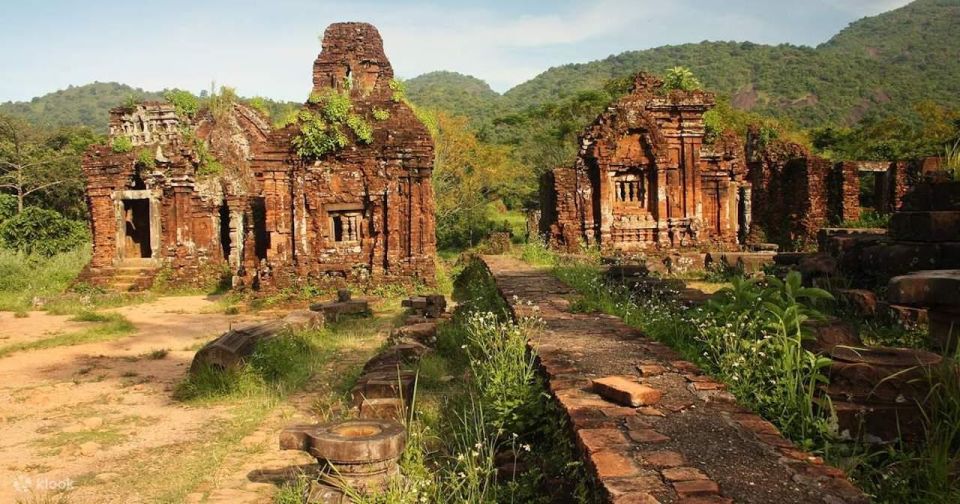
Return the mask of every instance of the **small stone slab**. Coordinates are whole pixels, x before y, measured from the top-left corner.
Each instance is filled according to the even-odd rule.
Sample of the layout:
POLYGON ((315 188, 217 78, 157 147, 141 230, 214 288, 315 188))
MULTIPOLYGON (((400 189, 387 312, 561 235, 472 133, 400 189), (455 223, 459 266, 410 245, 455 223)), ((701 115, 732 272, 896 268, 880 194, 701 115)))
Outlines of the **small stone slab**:
POLYGON ((317 303, 310 305, 310 310, 323 313, 326 319, 334 321, 345 315, 364 316, 370 315, 371 311, 367 300, 358 299, 345 301, 338 301, 321 303, 317 303))
POLYGON ((896 277, 890 280, 888 287, 888 301, 893 304, 919 306, 960 306, 960 270, 927 270, 896 277))
POLYGON ((646 385, 640 384, 623 377, 617 376, 607 377, 593 380, 592 385, 593 390, 606 399, 622 405, 634 407, 646 406, 656 404, 663 395, 660 391, 646 385))
POLYGON ((890 223, 890 234, 899 241, 933 242, 956 241, 960 235, 960 211, 941 211, 901 212, 893 213, 890 223))

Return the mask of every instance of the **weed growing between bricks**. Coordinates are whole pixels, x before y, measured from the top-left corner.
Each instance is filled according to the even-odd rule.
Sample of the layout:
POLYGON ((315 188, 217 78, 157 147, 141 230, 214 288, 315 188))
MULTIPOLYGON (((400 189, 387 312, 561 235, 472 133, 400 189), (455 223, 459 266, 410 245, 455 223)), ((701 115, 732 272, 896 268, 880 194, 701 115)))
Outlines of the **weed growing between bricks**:
MULTIPOLYGON (((455 297, 459 304, 452 320, 438 327, 436 352, 423 358, 419 365, 415 401, 407 420, 408 443, 400 463, 404 477, 395 481, 387 491, 374 495, 351 495, 355 502, 367 504, 443 502, 498 503, 502 502, 547 503, 558 497, 574 497, 576 502, 599 502, 581 463, 577 458, 560 410, 546 393, 527 345, 528 338, 535 338, 538 326, 534 320, 513 321, 486 268, 478 261, 470 261, 455 280, 455 297)), ((295 487, 283 491, 275 502, 284 503, 297 494, 295 487)))
MULTIPOLYGON (((809 451, 819 452, 833 464, 845 469, 878 502, 960 502, 960 490, 955 484, 960 465, 960 386, 956 378, 944 380, 930 392, 937 405, 928 412, 927 442, 919 448, 871 444, 839 432, 829 403, 818 398, 815 387, 827 381, 824 371, 831 361, 803 349, 799 343, 806 337, 800 325, 806 319, 817 318, 833 309, 828 292, 803 288, 796 273, 783 280, 771 278, 762 283, 733 277, 731 288, 701 308, 688 308, 677 301, 674 292, 662 291, 639 295, 624 287, 605 282, 597 261, 588 259, 566 259, 524 249, 522 257, 530 256, 536 264, 552 266, 554 274, 582 296, 571 304, 572 311, 605 313, 621 317, 627 324, 668 345, 724 383, 737 399, 775 424, 788 438, 809 451)), ((882 327, 870 328, 888 343, 899 338, 915 338, 914 332, 882 327)), ((954 366, 944 372, 957 373, 954 366)))

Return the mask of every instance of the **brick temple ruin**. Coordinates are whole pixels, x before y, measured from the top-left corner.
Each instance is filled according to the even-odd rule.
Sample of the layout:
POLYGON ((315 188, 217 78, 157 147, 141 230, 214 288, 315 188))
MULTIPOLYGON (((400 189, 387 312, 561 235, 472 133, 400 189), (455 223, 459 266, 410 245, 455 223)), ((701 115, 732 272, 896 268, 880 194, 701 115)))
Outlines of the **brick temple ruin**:
POLYGON ((580 243, 624 251, 631 251, 655 247, 688 247, 707 242, 737 243, 739 234, 749 226, 749 185, 742 150, 733 137, 724 137, 715 150, 704 148, 704 113, 715 104, 714 95, 701 91, 665 91, 661 80, 641 72, 636 77, 630 93, 610 106, 580 135, 580 150, 574 166, 557 168, 544 176, 542 190, 542 231, 549 235, 552 241, 568 248, 576 248, 580 243))
MULTIPOLYGON (((334 92, 349 96, 353 112, 372 127, 372 139, 365 143, 351 137, 347 146, 313 159, 299 156, 292 142, 300 132, 297 123, 275 130, 257 110, 236 101, 186 118, 169 103, 150 102, 111 110, 110 141, 127 138, 134 148, 124 153, 106 144, 89 149, 83 162, 94 246, 93 257, 83 276, 86 281, 124 288, 145 287, 158 269, 166 270, 173 281, 185 283, 230 271, 234 286, 278 287, 298 282, 327 279, 420 280, 431 284, 434 276, 435 241, 434 200, 430 182, 433 166, 433 144, 428 132, 405 103, 392 95, 393 71, 376 28, 365 23, 338 23, 326 28, 321 51, 314 63, 312 97, 334 92), (212 155, 222 169, 214 173, 205 167, 212 155)), ((312 98, 303 108, 320 114, 321 106, 312 98)))
POLYGON ((755 247, 769 242, 787 248, 812 244, 820 228, 860 218, 861 179, 866 173, 872 177, 873 208, 883 213, 895 211, 920 174, 936 169, 929 160, 888 162, 833 162, 816 156, 801 144, 775 139, 762 142, 759 128, 752 128, 744 142, 732 132, 724 132, 710 143, 705 143, 704 114, 715 105, 714 95, 701 91, 665 90, 661 80, 642 72, 636 75, 630 93, 607 108, 579 137, 580 150, 573 165, 556 168, 542 176, 540 233, 555 247, 572 251, 584 246, 597 246, 607 252, 632 252, 666 249, 735 249, 755 247))

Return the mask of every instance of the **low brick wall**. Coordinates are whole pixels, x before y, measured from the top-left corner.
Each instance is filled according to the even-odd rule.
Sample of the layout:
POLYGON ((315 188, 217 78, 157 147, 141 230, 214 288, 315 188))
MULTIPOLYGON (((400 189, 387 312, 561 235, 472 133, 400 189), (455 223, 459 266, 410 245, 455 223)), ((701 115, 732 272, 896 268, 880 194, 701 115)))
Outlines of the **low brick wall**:
POLYGON ((546 327, 539 341, 530 342, 551 393, 564 410, 577 445, 607 502, 621 504, 668 502, 705 503, 758 502, 801 503, 858 503, 869 501, 840 471, 794 446, 779 433, 775 426, 739 405, 731 394, 691 363, 681 360, 671 348, 646 338, 614 316, 569 312, 571 289, 548 273, 511 258, 486 255, 483 259, 516 317, 540 317, 546 327), (620 406, 593 392, 592 380, 616 375, 661 392, 655 403, 638 407, 620 406))

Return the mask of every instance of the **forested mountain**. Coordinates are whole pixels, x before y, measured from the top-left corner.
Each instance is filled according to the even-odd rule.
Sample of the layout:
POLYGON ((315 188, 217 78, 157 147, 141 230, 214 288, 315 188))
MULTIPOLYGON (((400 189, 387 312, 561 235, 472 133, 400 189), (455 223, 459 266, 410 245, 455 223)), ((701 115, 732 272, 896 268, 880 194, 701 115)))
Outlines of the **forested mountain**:
POLYGON ((409 81, 411 99, 420 104, 465 114, 474 109, 515 111, 558 101, 583 91, 600 89, 610 79, 624 77, 642 69, 658 73, 678 65, 690 68, 707 88, 730 97, 734 106, 795 121, 803 127, 828 124, 851 125, 871 111, 906 111, 920 100, 930 100, 947 105, 955 104, 960 88, 960 0, 917 0, 905 7, 853 23, 826 43, 816 48, 787 45, 770 46, 744 42, 705 42, 626 52, 593 62, 555 67, 497 97, 477 92, 475 79, 451 73, 434 73, 409 81), (412 92, 420 87, 419 79, 428 77, 430 93, 412 92))
MULTIPOLYGON (((452 72, 432 72, 406 81, 407 95, 415 104, 470 118, 473 127, 497 143, 519 143, 532 136, 528 129, 547 126, 541 117, 555 109, 577 108, 576 115, 560 129, 577 129, 610 99, 602 88, 613 79, 626 77, 641 69, 659 73, 676 66, 689 67, 707 89, 711 89, 736 107, 791 122, 800 127, 851 126, 865 117, 897 113, 907 122, 918 122, 917 104, 925 101, 955 108, 960 88, 960 0, 916 0, 905 7, 852 23, 829 41, 816 48, 787 45, 770 46, 744 42, 705 42, 626 52, 599 61, 555 67, 499 96, 481 79, 452 72), (596 90, 597 96, 584 95, 596 90)), ((159 99, 164 92, 149 92, 121 84, 100 82, 54 92, 30 101, 0 104, 0 113, 10 113, 44 126, 83 125, 105 132, 108 109, 134 99, 159 99)), ((279 115, 291 105, 260 99, 265 108, 279 115)), ((544 130, 546 136, 557 133, 544 130)), ((569 131, 559 133, 570 138, 569 131)))
POLYGON ((7 102, 0 104, 0 112, 21 117, 39 126, 57 127, 62 126, 87 126, 98 131, 106 131, 109 109, 121 105, 130 100, 158 100, 163 98, 163 91, 149 92, 114 82, 96 82, 81 86, 73 86, 35 98, 28 102, 7 102))
POLYGON ((500 111, 500 95, 491 89, 487 83, 480 79, 454 72, 442 71, 428 73, 406 81, 407 96, 415 103, 466 116, 476 123, 488 120, 496 116, 500 111))

